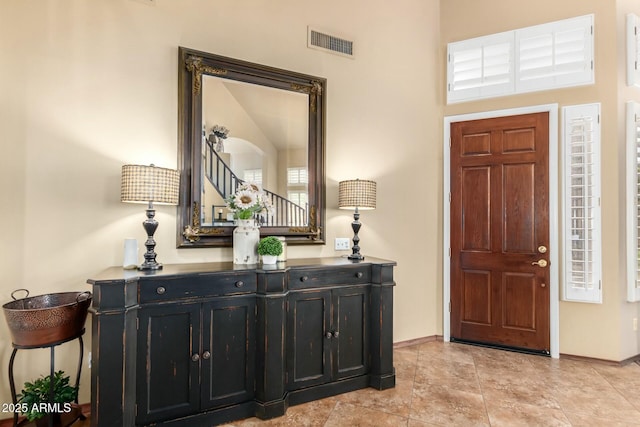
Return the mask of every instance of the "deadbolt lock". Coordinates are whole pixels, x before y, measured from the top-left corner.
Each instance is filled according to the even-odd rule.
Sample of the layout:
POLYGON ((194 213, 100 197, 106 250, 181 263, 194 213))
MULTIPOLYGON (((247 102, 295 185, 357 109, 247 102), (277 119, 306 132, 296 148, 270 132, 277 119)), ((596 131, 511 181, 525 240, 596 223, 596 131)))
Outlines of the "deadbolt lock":
POLYGON ((547 251, 547 247, 543 245, 542 245, 537 248, 537 249, 539 253, 546 253, 547 251))
POLYGON ((542 259, 541 260, 534 262, 532 262, 532 265, 538 265, 538 266, 543 268, 547 266, 548 264, 548 262, 546 260, 542 259))

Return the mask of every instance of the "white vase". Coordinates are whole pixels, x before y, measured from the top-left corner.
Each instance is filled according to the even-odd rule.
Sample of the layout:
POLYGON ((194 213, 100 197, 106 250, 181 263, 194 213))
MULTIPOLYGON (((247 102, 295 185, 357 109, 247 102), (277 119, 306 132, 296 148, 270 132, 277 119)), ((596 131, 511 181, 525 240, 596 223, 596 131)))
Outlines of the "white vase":
POLYGON ((277 260, 278 260, 278 256, 274 255, 262 255, 262 263, 265 264, 276 264, 277 260))
POLYGON ((257 264, 258 262, 257 246, 260 239, 259 229, 254 219, 244 220, 237 220, 238 224, 233 233, 233 246, 234 264, 257 264))

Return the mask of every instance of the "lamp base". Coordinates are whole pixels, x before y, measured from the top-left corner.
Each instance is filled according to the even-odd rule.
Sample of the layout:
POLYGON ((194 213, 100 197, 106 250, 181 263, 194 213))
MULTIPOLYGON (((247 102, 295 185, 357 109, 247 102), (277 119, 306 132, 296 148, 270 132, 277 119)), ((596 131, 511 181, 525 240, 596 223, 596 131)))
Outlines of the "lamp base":
POLYGON ((162 269, 162 264, 156 262, 156 254, 155 250, 156 243, 154 239, 154 234, 158 226, 158 222, 155 219, 155 211, 151 201, 147 210, 146 211, 147 219, 143 223, 143 227, 148 235, 145 244, 147 250, 144 256, 145 262, 138 267, 138 270, 144 271, 157 270, 162 269))
POLYGON ((154 262, 145 262, 136 268, 141 271, 157 270, 161 270, 164 266, 160 263, 154 262))
POLYGON ((361 227, 361 224, 359 220, 360 215, 357 206, 354 215, 354 220, 351 225, 352 225, 352 229, 354 233, 352 249, 352 254, 348 256, 348 259, 353 260, 359 261, 364 260, 364 256, 360 254, 360 248, 359 244, 360 238, 358 237, 358 233, 361 227))

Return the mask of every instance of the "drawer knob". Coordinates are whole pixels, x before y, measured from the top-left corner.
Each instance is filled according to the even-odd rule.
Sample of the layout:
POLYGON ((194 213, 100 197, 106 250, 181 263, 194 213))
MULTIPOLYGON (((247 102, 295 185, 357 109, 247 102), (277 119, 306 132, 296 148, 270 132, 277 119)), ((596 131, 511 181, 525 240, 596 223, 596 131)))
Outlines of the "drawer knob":
POLYGON ((300 279, 301 282, 304 282, 308 280, 308 276, 302 276, 300 279))
POLYGON ((202 358, 205 360, 207 360, 211 357, 211 353, 208 351, 204 351, 206 352, 203 352, 202 358))
POLYGON ((166 288, 161 286, 159 287, 158 287, 156 291, 157 293, 157 294, 161 295, 165 293, 166 292, 166 288))
POLYGON ((236 287, 240 288, 244 286, 244 282, 242 281, 237 281, 235 284, 236 287))
POLYGON ((196 362, 200 360, 200 356, 196 353, 192 355, 191 360, 194 362, 196 362))
POLYGON ((363 277, 363 273, 361 272, 357 272, 355 275, 356 278, 361 278, 363 277))

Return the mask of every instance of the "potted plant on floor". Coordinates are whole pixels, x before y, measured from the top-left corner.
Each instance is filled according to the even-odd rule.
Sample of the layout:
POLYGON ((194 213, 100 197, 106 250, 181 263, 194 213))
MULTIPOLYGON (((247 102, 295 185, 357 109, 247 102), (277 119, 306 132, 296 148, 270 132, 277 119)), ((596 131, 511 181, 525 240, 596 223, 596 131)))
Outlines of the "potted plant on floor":
POLYGON ((261 239, 258 244, 257 249, 258 254, 262 256, 262 264, 274 264, 277 262, 277 258, 283 251, 283 247, 281 241, 277 237, 273 236, 268 236, 261 239))
POLYGON ((54 418, 54 425, 59 425, 61 413, 71 411, 72 407, 71 403, 75 401, 77 397, 78 388, 69 385, 69 376, 65 376, 63 371, 54 372, 54 379, 53 400, 50 399, 50 376, 43 377, 39 378, 32 382, 25 382, 24 387, 17 399, 20 412, 25 415, 28 421, 35 421, 35 426, 48 426, 48 421, 47 414, 51 414, 54 418))

